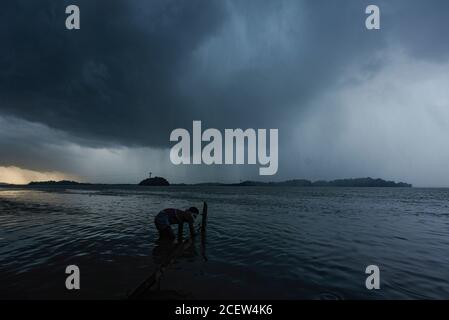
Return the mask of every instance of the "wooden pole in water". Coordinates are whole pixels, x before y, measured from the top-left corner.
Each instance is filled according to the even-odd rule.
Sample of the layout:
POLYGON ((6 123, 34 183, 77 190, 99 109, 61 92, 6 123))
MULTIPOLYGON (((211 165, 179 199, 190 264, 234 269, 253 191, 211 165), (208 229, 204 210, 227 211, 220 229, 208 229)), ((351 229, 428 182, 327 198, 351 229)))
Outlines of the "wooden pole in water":
POLYGON ((201 231, 204 234, 206 232, 207 222, 207 217, 208 213, 207 208, 207 204, 205 201, 203 204, 202 220, 201 231))

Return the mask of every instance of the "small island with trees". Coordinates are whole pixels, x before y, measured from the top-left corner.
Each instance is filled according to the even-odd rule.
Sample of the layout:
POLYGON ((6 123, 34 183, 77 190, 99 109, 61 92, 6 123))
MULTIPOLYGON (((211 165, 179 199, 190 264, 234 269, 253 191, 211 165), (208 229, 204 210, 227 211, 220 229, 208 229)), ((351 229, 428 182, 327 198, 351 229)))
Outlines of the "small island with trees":
POLYGON ((139 186, 169 186, 170 184, 165 178, 159 177, 151 177, 144 180, 139 183, 139 186))

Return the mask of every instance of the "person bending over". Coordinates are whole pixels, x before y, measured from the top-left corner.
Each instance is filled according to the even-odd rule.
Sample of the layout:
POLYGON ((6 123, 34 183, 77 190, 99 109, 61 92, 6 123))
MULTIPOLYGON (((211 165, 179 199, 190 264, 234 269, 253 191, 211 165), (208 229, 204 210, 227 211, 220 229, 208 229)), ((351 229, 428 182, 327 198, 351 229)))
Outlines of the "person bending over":
POLYGON ((183 226, 186 222, 189 226, 190 236, 192 240, 195 235, 194 222, 198 215, 200 211, 195 207, 191 207, 184 211, 179 209, 169 208, 163 210, 159 212, 156 216, 154 220, 155 225, 159 233, 160 239, 175 240, 175 235, 170 225, 178 225, 178 240, 180 241, 183 236, 183 226))

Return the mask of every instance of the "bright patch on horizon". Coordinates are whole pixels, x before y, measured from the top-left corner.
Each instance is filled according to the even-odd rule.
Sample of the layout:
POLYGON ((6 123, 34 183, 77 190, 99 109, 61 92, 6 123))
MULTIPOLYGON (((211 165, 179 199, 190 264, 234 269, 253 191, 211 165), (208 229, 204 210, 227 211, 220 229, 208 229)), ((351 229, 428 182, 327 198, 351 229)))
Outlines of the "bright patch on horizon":
POLYGON ((68 175, 63 173, 57 172, 42 172, 24 169, 17 167, 12 166, 8 167, 0 166, 0 183, 19 184, 26 184, 32 181, 47 181, 52 180, 56 181, 65 180, 77 180, 76 177, 68 175))

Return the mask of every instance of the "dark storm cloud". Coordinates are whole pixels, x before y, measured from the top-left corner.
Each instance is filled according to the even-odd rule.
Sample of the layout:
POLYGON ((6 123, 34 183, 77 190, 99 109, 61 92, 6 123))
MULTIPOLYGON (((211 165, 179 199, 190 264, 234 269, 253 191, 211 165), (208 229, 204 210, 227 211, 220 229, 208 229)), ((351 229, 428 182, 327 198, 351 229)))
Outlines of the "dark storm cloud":
POLYGON ((402 1, 381 1, 382 6, 386 9, 384 13, 385 19, 384 29, 388 32, 389 41, 407 49, 410 54, 422 59, 426 59, 436 61, 440 61, 449 59, 449 42, 447 39, 449 32, 449 1, 443 0, 434 0, 428 1, 420 0, 408 1, 404 0, 402 1))
MULTIPOLYGON (((62 150, 69 144, 100 147, 141 146, 161 148, 169 145, 169 134, 174 128, 191 126, 192 120, 202 120, 205 126, 219 128, 252 127, 280 129, 280 153, 289 153, 289 146, 296 142, 289 130, 298 125, 298 111, 307 111, 314 99, 333 92, 343 77, 357 83, 360 75, 347 72, 353 68, 364 75, 376 75, 386 64, 381 53, 392 47, 401 49, 414 58, 439 63, 448 60, 449 1, 441 0, 424 1, 388 0, 375 1, 281 0, 149 0, 73 1, 6 1, 0 9, 0 120, 3 126, 0 138, 1 155, 0 166, 13 164, 40 169, 70 170, 71 163, 62 150), (381 30, 370 32, 365 29, 365 9, 368 4, 378 4, 381 9, 381 30), (65 30, 65 6, 76 3, 81 8, 81 31, 65 30), (3 116, 12 116, 26 121, 8 122, 3 116)), ((291 160, 281 155, 281 161, 287 168, 291 160)), ((338 131, 339 123, 325 129, 338 131)))
POLYGON ((18 1, 2 4, 1 17, 1 39, 2 45, 0 87, 1 111, 80 135, 130 144, 139 143, 160 144, 168 139, 161 132, 166 133, 167 127, 175 126, 178 118, 184 118, 187 112, 180 97, 176 95, 177 77, 188 60, 192 50, 214 32, 223 19, 224 10, 218 1, 118 1, 76 1, 82 12, 81 30, 69 32, 65 28, 65 7, 69 1, 18 1))
POLYGON ((16 166, 40 171, 53 170, 59 170, 63 171, 70 170, 69 164, 71 160, 65 152, 63 147, 69 137, 62 132, 56 132, 42 125, 8 117, 0 117, 0 150, 2 150, 0 158, 0 166, 16 166))
POLYGON ((366 1, 204 1, 198 0, 184 1, 168 0, 139 1, 13 1, 1 5, 1 33, 2 51, 0 61, 0 111, 66 131, 76 136, 92 138, 92 143, 100 141, 129 145, 163 146, 167 144, 169 132, 174 128, 187 125, 194 119, 200 119, 212 126, 221 127, 251 126, 280 127, 291 108, 300 109, 309 98, 329 87, 348 64, 365 63, 367 70, 374 65, 372 54, 384 47, 387 40, 402 42, 424 57, 447 55, 446 31, 449 22, 445 17, 448 7, 448 1, 432 1, 433 7, 422 1, 379 1, 386 15, 381 33, 367 32, 364 27, 366 1), (81 31, 68 31, 64 29, 65 5, 75 3, 81 7, 81 31), (394 40, 385 36, 387 27, 393 30, 394 40), (415 36, 430 46, 423 46, 415 41, 415 36), (235 62, 238 67, 226 65, 226 61, 235 62), (242 56, 248 59, 238 65, 242 56))

